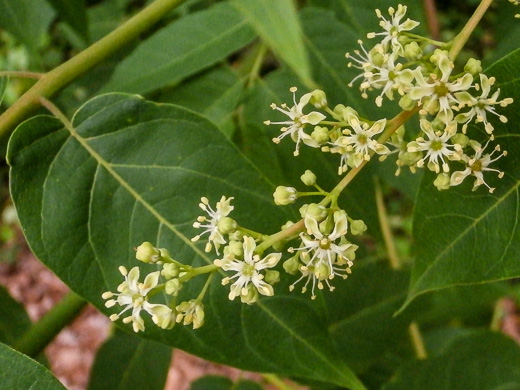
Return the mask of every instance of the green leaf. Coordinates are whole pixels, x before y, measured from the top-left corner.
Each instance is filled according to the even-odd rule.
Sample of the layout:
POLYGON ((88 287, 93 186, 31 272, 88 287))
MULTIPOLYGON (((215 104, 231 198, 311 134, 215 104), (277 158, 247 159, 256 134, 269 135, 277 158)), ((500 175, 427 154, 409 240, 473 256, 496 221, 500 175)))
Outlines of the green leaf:
POLYGON ((229 137, 231 137, 234 131, 233 114, 243 92, 243 84, 236 73, 226 66, 222 66, 213 69, 193 79, 189 79, 172 89, 160 94, 156 101, 171 103, 185 107, 195 111, 212 121, 221 131, 229 137))
POLYGON ((262 390, 263 388, 261 385, 255 382, 247 380, 240 380, 234 384, 229 378, 220 376, 212 375, 208 375, 198 379, 192 383, 189 390, 205 390, 209 389, 214 390, 262 390))
POLYGON ((127 334, 117 330, 114 335, 102 345, 96 356, 89 380, 88 390, 120 389, 131 390, 147 389, 152 390, 163 390, 165 385, 172 354, 172 348, 153 341, 142 339, 134 335, 127 334))
POLYGON ((286 63, 301 80, 306 85, 311 88, 314 84, 312 79, 309 61, 305 48, 303 40, 302 31, 295 6, 293 0, 279 0, 275 1, 263 0, 250 0, 246 1, 234 0, 231 3, 244 15, 262 39, 275 53, 282 61, 286 63))
POLYGON ((447 350, 442 355, 406 365, 399 371, 383 389, 388 390, 398 390, 402 389, 413 390, 464 390, 468 389, 491 390, 509 390, 518 389, 520 381, 520 349, 514 341, 501 334, 481 331, 469 335, 465 335, 452 342, 447 350))
POLYGON ((29 389, 48 390, 66 390, 64 386, 43 366, 35 361, 24 355, 5 345, 0 343, 0 367, 3 367, 0 371, 0 388, 3 390, 25 390, 29 389))
POLYGON ((103 87, 104 92, 111 91, 131 92, 142 94, 168 85, 172 85, 218 62, 250 42, 256 35, 238 11, 227 3, 220 3, 206 10, 186 16, 162 29, 140 44, 132 54, 122 61, 115 71, 110 82, 103 87))
POLYGON ((76 31, 86 40, 88 39, 88 29, 86 11, 85 0, 48 0, 53 8, 58 12, 62 19, 76 31))
MULTIPOLYGON (((177 260, 196 266, 211 263, 214 258, 203 252, 203 243, 194 244, 190 239, 197 233, 191 225, 200 211, 197 205, 201 196, 206 196, 214 203, 223 195, 235 197, 233 215, 240 224, 257 231, 274 232, 288 219, 287 211, 274 205, 272 195, 275 185, 267 180, 212 123, 192 112, 173 105, 150 103, 132 95, 112 94, 92 99, 75 114, 70 129, 53 117, 39 116, 25 122, 13 133, 9 145, 8 158, 11 165, 11 183, 12 195, 29 244, 38 257, 72 288, 106 313, 114 312, 105 308, 101 297, 102 291, 113 290, 122 281, 117 266, 136 266, 134 247, 147 240, 168 248, 177 260), (262 210, 262 217, 258 218, 257 210, 262 210)), ((148 321, 146 336, 212 360, 250 370, 306 377, 357 389, 364 388, 351 371, 339 358, 326 330, 321 313, 306 299, 296 299, 285 290, 252 306, 228 301, 228 291, 216 277, 212 282, 205 298, 205 326, 195 331, 179 325, 172 331, 161 331, 148 321)), ((191 299, 199 293, 206 279, 192 280, 181 292, 179 299, 191 299)))
POLYGON ((414 215, 414 239, 417 256, 414 264, 407 303, 420 294, 454 285, 486 282, 516 277, 520 276, 520 236, 518 208, 518 190, 520 183, 520 172, 517 168, 520 164, 520 138, 516 124, 520 119, 520 112, 517 107, 520 97, 520 79, 516 70, 520 65, 520 50, 517 50, 496 63, 485 72, 497 79, 496 87, 501 89, 500 97, 512 97, 516 103, 497 110, 508 118, 510 122, 503 124, 491 117, 495 127, 496 143, 509 152, 507 156, 494 163, 492 167, 505 171, 504 179, 499 179, 491 172, 485 172, 485 179, 490 186, 497 188, 493 194, 488 194, 484 185, 474 192, 470 191, 474 181, 469 178, 459 186, 443 192, 438 192, 432 184, 433 180, 432 174, 425 174, 417 199, 414 215))
POLYGON ((38 48, 42 45, 44 36, 54 16, 54 11, 45 0, 19 0, 15 1, 9 0, 0 0, 0 27, 6 30, 12 34, 33 52, 36 52, 38 48))
POLYGON ((19 303, 12 298, 4 287, 0 286, 0 313, 3 313, 0 317, 0 341, 9 345, 13 345, 24 333, 30 326, 31 322, 25 310, 23 305, 19 303))

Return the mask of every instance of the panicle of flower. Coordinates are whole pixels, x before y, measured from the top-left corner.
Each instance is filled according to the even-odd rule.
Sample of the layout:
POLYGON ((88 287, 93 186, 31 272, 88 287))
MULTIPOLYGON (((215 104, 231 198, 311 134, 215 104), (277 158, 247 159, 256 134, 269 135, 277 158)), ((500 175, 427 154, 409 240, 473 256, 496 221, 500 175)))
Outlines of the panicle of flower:
POLYGON ((300 234, 302 245, 297 248, 289 248, 290 253, 297 252, 297 255, 284 264, 284 268, 296 268, 301 274, 300 278, 290 286, 290 291, 294 290, 296 284, 305 279, 306 281, 302 289, 303 294, 307 291, 307 287, 311 282, 311 298, 315 299, 315 288, 324 289, 324 282, 331 292, 335 288, 329 283, 336 275, 346 279, 351 270, 357 247, 346 240, 345 236, 348 230, 348 221, 345 210, 334 211, 333 215, 320 222, 309 213, 305 215, 304 222, 306 231, 300 234))
POLYGON ((173 312, 168 306, 161 304, 153 304, 148 302, 150 291, 158 286, 160 271, 152 272, 146 276, 144 282, 139 282, 140 271, 138 267, 134 267, 128 272, 126 268, 122 266, 118 268, 125 279, 117 288, 118 293, 106 292, 102 295, 102 299, 107 299, 105 306, 110 308, 116 305, 122 306, 124 308, 117 314, 110 315, 110 320, 116 321, 126 312, 131 310, 131 314, 123 319, 123 323, 132 323, 134 332, 144 331, 145 327, 141 314, 143 310, 151 316, 154 323, 162 328, 167 329, 173 326, 173 312))
POLYGON ((237 256, 234 252, 229 252, 221 259, 214 260, 214 264, 226 271, 231 271, 235 272, 234 276, 222 278, 222 284, 226 285, 234 280, 230 288, 229 299, 234 300, 237 296, 241 297, 242 302, 250 304, 257 300, 258 293, 267 296, 271 296, 275 293, 272 285, 266 282, 264 274, 260 272, 275 267, 281 258, 281 253, 271 253, 262 258, 258 255, 254 253, 256 246, 255 240, 252 237, 244 236, 242 246, 243 250, 241 256, 237 256), (256 293, 251 287, 251 283, 255 287, 256 293))
POLYGON ((491 140, 490 138, 483 148, 478 142, 472 141, 469 144, 474 151, 472 158, 464 153, 461 157, 466 166, 464 170, 460 171, 456 171, 452 173, 450 181, 450 186, 455 186, 461 184, 467 176, 472 176, 476 177, 473 187, 474 192, 479 186, 484 185, 487 187, 490 193, 494 193, 495 188, 491 187, 485 182, 483 174, 484 172, 489 171, 496 172, 499 178, 504 177, 504 172, 490 167, 488 166, 502 157, 507 155, 507 151, 501 151, 500 145, 496 145, 492 152, 484 154, 484 152, 491 140), (494 153, 498 153, 494 157, 494 153))
POLYGON ((323 91, 316 91, 309 93, 303 95, 297 103, 296 100, 296 86, 289 89, 293 94, 293 101, 294 105, 291 107, 284 103, 280 106, 278 106, 274 103, 271 104, 271 109, 280 111, 280 112, 288 116, 290 120, 278 122, 267 121, 263 122, 267 125, 277 124, 285 125, 279 130, 283 133, 280 136, 273 138, 273 142, 278 144, 285 136, 290 135, 296 145, 294 153, 295 156, 299 155, 300 142, 312 147, 318 147, 318 144, 309 134, 305 133, 304 129, 306 125, 317 125, 327 117, 325 115, 317 111, 313 111, 307 114, 303 114, 303 109, 313 97, 313 93, 323 91))
POLYGON ((475 122, 479 123, 480 122, 484 123, 485 129, 488 134, 492 134, 494 127, 488 120, 487 115, 488 112, 497 116, 502 123, 507 123, 507 118, 503 115, 501 115, 496 112, 495 106, 505 107, 513 102, 513 98, 505 98, 501 100, 497 100, 500 94, 500 87, 490 96, 489 95, 492 87, 496 80, 494 77, 488 77, 484 74, 480 73, 480 87, 478 83, 475 86, 477 90, 481 89, 481 94, 477 98, 466 92, 457 92, 455 95, 460 104, 459 109, 467 106, 471 109, 454 117, 460 123, 464 123, 462 129, 463 133, 466 133, 468 123, 475 118, 475 122))
POLYGON ((407 18, 404 22, 400 23, 407 11, 407 7, 403 5, 399 4, 397 10, 392 7, 388 8, 388 13, 390 16, 390 20, 385 18, 379 9, 375 10, 377 16, 380 20, 379 24, 383 29, 385 31, 379 33, 373 32, 366 35, 370 39, 374 38, 377 36, 383 36, 382 45, 386 46, 390 45, 393 51, 399 54, 402 54, 404 50, 402 45, 399 41, 399 38, 402 33, 410 31, 419 25, 421 23, 407 18))
POLYGON ((193 226, 196 228, 202 228, 205 230, 191 239, 194 242, 199 240, 203 235, 208 234, 208 243, 206 244, 205 251, 210 252, 214 246, 218 255, 220 246, 226 243, 224 236, 224 234, 229 233, 236 224, 233 220, 227 217, 234 208, 231 204, 233 197, 227 198, 223 195, 220 200, 216 205, 216 209, 213 209, 209 204, 208 198, 202 197, 199 207, 209 215, 207 216, 199 216, 193 226), (228 228, 231 224, 231 229, 228 228))

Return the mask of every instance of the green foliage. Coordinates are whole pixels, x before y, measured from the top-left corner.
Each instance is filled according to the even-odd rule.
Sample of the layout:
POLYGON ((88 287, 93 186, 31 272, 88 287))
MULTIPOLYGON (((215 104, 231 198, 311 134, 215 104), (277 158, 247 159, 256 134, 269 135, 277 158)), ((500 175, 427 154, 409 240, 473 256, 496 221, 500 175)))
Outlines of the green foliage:
POLYGON ((88 390, 118 389, 133 390, 145 389, 154 390, 162 390, 165 384, 172 354, 171 348, 153 341, 141 339, 134 335, 130 335, 118 330, 102 345, 97 355, 90 376, 88 390))
POLYGON ((478 388, 483 390, 512 389, 518 389, 520 381, 520 350, 514 341, 500 334, 481 331, 460 336, 454 339, 442 353, 425 361, 411 363, 400 370, 383 389, 388 390, 408 389, 413 390, 434 390, 441 389, 449 390, 478 388))
MULTIPOLYGON (((518 189, 520 178, 517 168, 520 163, 517 153, 511 153, 497 165, 508 174, 503 178, 491 181, 491 185, 498 188, 492 195, 471 191, 472 182, 463 183, 460 187, 444 192, 435 192, 430 175, 426 175, 421 186, 414 213, 414 234, 417 256, 412 273, 409 300, 424 292, 455 285, 493 281, 520 276, 520 269, 518 259, 520 237, 518 227, 518 189)), ((520 101, 519 87, 520 81, 517 70, 520 65, 520 50, 516 50, 490 67, 486 72, 496 77, 502 94, 512 97, 516 102, 520 101)), ((507 124, 496 123, 496 135, 505 150, 516 150, 520 147, 517 128, 509 123, 516 123, 520 118, 518 110, 512 106, 502 110, 509 120, 507 124)))
POLYGON ((161 87, 175 84, 187 77, 220 61, 241 48, 251 41, 255 35, 240 13, 227 3, 219 3, 206 10, 189 15, 165 27, 139 45, 134 52, 118 65, 111 79, 102 90, 106 91, 145 93, 161 87))
POLYGON ((8 31, 15 36, 32 51, 35 52, 45 43, 45 35, 54 16, 54 11, 48 3, 44 0, 21 0, 17 1, 1 0, 0 3, 0 27, 8 31))
POLYGON ((47 369, 35 361, 0 342, 0 364, 3 368, 0 371, 0 388, 7 390, 24 390, 34 388, 45 390, 65 390, 65 388, 47 369))
MULTIPOLYGON (((206 252, 204 242, 191 239, 202 232, 192 225, 201 212, 198 203, 205 196, 213 206, 222 196, 233 197, 233 217, 259 244, 288 221, 301 221, 300 206, 325 197, 313 195, 286 206, 275 206, 272 195, 277 186, 293 186, 299 191, 306 191, 300 177, 308 168, 317 176, 317 185, 330 192, 344 176, 337 175, 340 156, 302 145, 298 156, 294 157, 296 133, 273 144, 282 124, 267 127, 263 121, 283 122, 289 119, 269 105, 284 109, 293 105, 290 87, 297 87, 296 100, 315 87, 325 91, 331 110, 338 104, 352 106, 369 126, 379 119, 393 117, 401 112, 397 99, 378 108, 373 101, 380 92, 368 90, 366 99, 360 96, 358 79, 353 88, 347 85, 361 70, 346 66, 345 52, 357 53, 360 38, 368 50, 372 42, 366 35, 380 28, 374 9, 379 7, 387 18, 387 8, 398 4, 382 0, 310 0, 306 2, 254 0, 187 1, 177 11, 165 13, 163 22, 125 49, 78 79, 78 75, 64 74, 73 84, 50 99, 66 113, 64 118, 51 103, 44 103, 55 116, 38 115, 20 123, 9 140, 10 190, 26 239, 36 256, 78 294, 109 316, 123 309, 105 306, 104 291, 115 291, 123 278, 117 267, 137 267, 135 247, 146 241, 168 250, 174 260, 198 270, 225 256, 206 252)), ((519 347, 501 335, 474 329, 497 325, 499 298, 507 296, 519 297, 518 290, 508 279, 520 277, 518 216, 520 96, 518 22, 511 16, 511 4, 502 4, 487 13, 497 48, 482 50, 489 65, 485 73, 496 78, 501 98, 512 97, 515 104, 490 106, 509 120, 506 124, 489 112, 496 142, 510 153, 492 164, 506 175, 500 180, 494 172, 485 172, 486 183, 497 189, 490 195, 483 186, 471 193, 474 176, 445 192, 433 186, 434 174, 425 168, 413 176, 405 166, 400 176, 394 176, 396 153, 380 164, 375 155, 338 197, 325 195, 333 205, 329 213, 345 209, 351 219, 363 219, 368 230, 351 241, 359 246, 349 278, 309 279, 315 299, 300 293, 306 278, 289 291, 300 275, 286 275, 283 266, 289 245, 300 253, 313 250, 295 239, 282 249, 283 257, 275 269, 284 275, 274 286, 275 296, 262 296, 252 306, 230 299, 225 270, 218 270, 204 291, 207 274, 185 281, 178 296, 168 295, 159 284, 152 292, 149 302, 175 306, 204 292, 204 326, 197 330, 176 322, 170 330, 159 329, 145 312, 145 331, 132 336, 117 330, 99 351, 88 389, 161 389, 164 385, 173 346, 206 359, 252 371, 288 376, 317 389, 514 389, 519 381, 519 347), (419 362, 420 341, 409 339, 412 329, 421 329, 428 358, 419 362), (398 236, 400 264, 389 266, 390 242, 398 236), (383 183, 387 211, 376 205, 376 182, 383 183)), ((0 26, 25 45, 43 69, 48 62, 37 52, 45 44, 63 59, 90 41, 101 39, 131 16, 142 2, 105 0, 98 2, 51 0, 34 5, 32 0, 0 1, 0 26), (60 28, 49 28, 54 19, 60 28)), ((12 345, 30 323, 21 307, 0 289, 0 340, 12 345)), ((12 377, 33 362, 0 345, 0 358, 11 365, 0 371, 0 388, 15 389, 12 377)), ((194 381, 190 389, 261 389, 260 384, 211 376, 194 381)), ((407 16, 422 23, 414 33, 427 35, 425 15, 421 0, 409 0, 407 16)), ((405 142, 421 131, 416 116, 405 124, 405 142)), ((489 136, 478 122, 467 130, 484 144, 489 136)), ((331 226, 321 225, 321 250, 330 244, 331 226)), ((35 382, 41 389, 62 387, 40 386, 39 366, 22 379, 35 382)), ((164 269, 161 264, 140 264, 141 275, 164 269)), ((7 85, 7 77, 0 77, 0 104, 7 85)), ((292 235, 311 233, 308 226, 292 235)), ((260 258, 278 249, 257 252, 260 258)), ((303 112, 320 109, 310 103, 303 112)), ((471 55, 463 51, 458 59, 471 55)))

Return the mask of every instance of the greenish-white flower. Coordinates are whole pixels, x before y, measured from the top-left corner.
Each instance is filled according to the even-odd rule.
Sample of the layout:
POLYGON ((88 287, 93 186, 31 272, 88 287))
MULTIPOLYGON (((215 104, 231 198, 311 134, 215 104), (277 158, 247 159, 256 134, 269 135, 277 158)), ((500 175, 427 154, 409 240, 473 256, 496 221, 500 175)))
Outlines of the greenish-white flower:
POLYGON ((104 305, 108 308, 115 306, 117 304, 125 308, 119 313, 111 315, 110 318, 113 322, 118 319, 126 312, 131 310, 131 314, 123 319, 123 323, 132 323, 134 332, 145 331, 144 322, 141 316, 143 310, 152 316, 153 322, 161 328, 169 328, 173 323, 173 312, 168 306, 161 304, 153 304, 148 302, 148 293, 158 285, 160 271, 153 272, 147 275, 143 283, 139 282, 140 271, 138 267, 134 267, 128 272, 126 268, 122 266, 118 268, 125 279, 117 288, 118 293, 106 292, 102 295, 103 299, 109 299, 104 305), (116 299, 111 298, 116 297, 116 299))
POLYGON ((449 166, 446 160, 460 160, 461 156, 460 154, 461 150, 460 145, 450 143, 450 139, 456 134, 456 124, 454 123, 447 126, 444 131, 435 131, 430 122, 425 119, 420 119, 420 126, 427 138, 419 137, 414 141, 408 143, 407 150, 412 153, 422 152, 426 155, 416 162, 416 167, 422 167, 427 159, 427 167, 432 171, 438 173, 442 170, 444 172, 449 172, 449 166))
POLYGON ((260 294, 271 297, 274 293, 273 287, 268 283, 264 281, 264 276, 260 271, 275 267, 281 257, 281 253, 270 253, 261 259, 259 255, 253 254, 256 248, 256 244, 253 238, 248 236, 243 236, 243 255, 241 259, 231 255, 215 260, 214 264, 226 271, 234 271, 235 275, 223 278, 222 283, 224 286, 234 280, 230 288, 229 299, 234 300, 237 296, 249 298, 247 303, 252 303, 250 300, 251 294, 249 290, 250 283, 257 289, 260 294))
POLYGON ((374 38, 377 36, 383 36, 381 44, 386 46, 390 45, 397 54, 402 55, 404 50, 398 39, 402 33, 410 31, 419 25, 420 23, 409 18, 402 22, 401 21, 404 17, 407 10, 406 6, 399 4, 396 11, 392 6, 387 10, 390 16, 389 20, 385 18, 379 9, 375 10, 377 17, 381 19, 379 25, 386 31, 378 33, 371 33, 367 34, 367 38, 374 38))
POLYGON ((205 197, 201 197, 201 203, 199 203, 199 207, 207 213, 209 217, 205 216, 199 216, 193 226, 196 228, 201 228, 205 229, 202 233, 192 238, 192 241, 198 241, 204 234, 208 234, 208 243, 206 244, 205 251, 210 252, 214 246, 218 255, 219 253, 219 247, 227 242, 226 241, 219 225, 222 221, 226 226, 229 224, 227 219, 225 219, 234 208, 234 206, 231 206, 231 201, 235 198, 231 197, 227 198, 223 195, 220 200, 216 205, 216 209, 213 209, 209 204, 209 200, 205 197))
POLYGON ((452 173, 450 181, 450 186, 455 186, 461 184, 467 176, 473 176, 476 178, 473 186, 473 192, 480 186, 485 185, 491 194, 496 188, 491 187, 485 182, 483 174, 487 171, 496 172, 499 178, 504 177, 504 172, 494 168, 490 168, 489 165, 507 154, 507 151, 501 151, 499 144, 496 146, 491 153, 483 154, 490 141, 489 139, 485 146, 483 147, 478 143, 474 141, 470 141, 470 145, 476 153, 471 158, 465 154, 462 155, 462 161, 466 164, 466 168, 462 171, 456 171, 452 173), (493 156, 497 152, 500 154, 493 156))
POLYGON ((455 94, 459 92, 468 90, 472 86, 473 80, 473 74, 467 73, 454 81, 450 81, 451 73, 454 67, 453 63, 449 58, 447 54, 441 51, 437 55, 437 65, 441 73, 440 79, 436 74, 430 74, 429 79, 424 78, 422 67, 416 68, 415 73, 416 86, 412 87, 408 95, 411 99, 421 102, 423 106, 420 113, 423 114, 442 111, 446 119, 452 117, 452 107, 458 107, 461 103, 455 94))
POLYGON ((197 329, 201 327, 204 323, 204 317, 205 317, 203 304, 199 301, 195 299, 183 302, 176 307, 176 311, 177 313, 175 321, 178 323, 183 322, 183 325, 188 325, 192 323, 193 329, 197 329))
POLYGON ((291 107, 284 103, 279 108, 275 103, 271 104, 271 108, 279 111, 288 116, 290 120, 278 122, 267 121, 263 122, 268 125, 273 124, 280 124, 285 126, 280 129, 283 134, 273 139, 273 142, 278 143, 282 140, 281 139, 288 135, 296 142, 296 147, 294 153, 296 157, 299 153, 300 142, 302 142, 309 146, 316 148, 320 145, 308 134, 304 132, 304 129, 307 124, 316 125, 326 118, 322 113, 315 111, 305 114, 303 112, 304 107, 307 105, 313 96, 312 92, 303 95, 297 103, 295 94, 297 90, 297 87, 293 87, 289 90, 293 93, 293 99, 294 105, 291 107))
POLYGON ((480 74, 480 81, 481 95, 477 97, 474 97, 466 91, 455 93, 456 98, 460 103, 460 108, 467 106, 471 109, 466 112, 457 115, 455 118, 459 123, 464 123, 461 131, 465 132, 469 122, 474 118, 477 123, 480 122, 484 123, 485 129, 488 134, 492 133, 494 129, 493 125, 488 121, 487 112, 497 116, 502 123, 507 123, 507 118, 503 115, 501 115, 496 112, 496 105, 500 105, 502 108, 514 102, 512 98, 505 98, 501 100, 498 100, 500 92, 499 87, 490 97, 491 88, 495 82, 495 78, 493 77, 488 78, 485 74, 480 74))
POLYGON ((303 264, 298 268, 302 275, 297 281, 290 286, 291 292, 294 288, 294 286, 302 280, 306 279, 302 292, 307 291, 307 287, 312 279, 311 299, 315 298, 315 287, 317 286, 319 290, 324 288, 323 281, 332 292, 333 288, 328 281, 336 275, 345 278, 351 273, 353 254, 357 247, 349 242, 345 239, 348 229, 348 218, 345 211, 341 210, 333 213, 333 228, 330 232, 330 227, 327 220, 320 223, 310 215, 306 215, 304 221, 306 232, 299 234, 303 245, 298 248, 289 248, 290 253, 296 251, 300 252, 300 259, 303 264))

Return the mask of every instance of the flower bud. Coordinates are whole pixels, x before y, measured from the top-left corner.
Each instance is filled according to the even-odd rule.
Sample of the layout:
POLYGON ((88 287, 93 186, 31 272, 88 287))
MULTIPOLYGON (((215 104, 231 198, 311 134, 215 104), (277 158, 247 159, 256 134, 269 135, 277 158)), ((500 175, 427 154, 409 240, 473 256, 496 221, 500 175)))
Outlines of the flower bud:
POLYGON ((316 178, 315 174, 311 171, 310 170, 306 170, 304 174, 300 177, 303 183, 308 186, 313 186, 316 182, 316 178))
POLYGON ((280 275, 278 271, 268 269, 270 270, 266 270, 265 275, 265 279, 264 277, 265 282, 272 285, 280 281, 280 275))
POLYGON ((283 263, 283 267, 286 272, 293 275, 297 273, 299 269, 300 265, 299 258, 298 260, 299 255, 295 255, 287 260, 283 263))
POLYGON ((163 265, 163 269, 161 271, 161 275, 168 279, 177 278, 175 277, 179 276, 180 269, 177 263, 167 263, 163 265))
POLYGON ((176 279, 172 279, 165 283, 165 290, 166 294, 174 296, 177 296, 179 292, 182 288, 182 284, 179 279, 175 278, 176 279))
POLYGON ((411 99, 409 95, 407 94, 403 96, 402 96, 399 101, 399 106, 404 110, 408 111, 412 110, 415 106, 415 101, 411 99))
POLYGON ((442 190, 446 190, 450 188, 450 176, 446 173, 440 173, 434 181, 433 185, 434 184, 436 188, 440 191, 442 190))
POLYGON ((328 264, 323 262, 319 264, 319 266, 315 268, 314 273, 316 277, 320 280, 323 280, 328 279, 331 274, 331 271, 328 264))
POLYGON ((470 58, 464 67, 464 71, 475 75, 482 72, 482 70, 481 61, 473 58, 470 58))
POLYGON ((300 210, 301 217, 304 218, 308 215, 309 216, 317 221, 320 221, 324 219, 327 215, 327 208, 321 205, 314 203, 310 203, 312 204, 307 204, 301 207, 300 210))
POLYGON ((278 186, 275 191, 273 195, 275 204, 280 205, 287 205, 293 203, 297 198, 298 197, 296 189, 292 187, 278 186))
POLYGON ((355 235, 359 235, 361 234, 367 230, 367 227, 363 220, 352 220, 350 226, 350 230, 351 234, 355 235))
POLYGON ((459 144, 462 148, 465 148, 468 144, 469 143, 469 139, 466 135, 461 133, 457 133, 451 137, 451 141, 455 144, 459 144))
POLYGON ((258 301, 259 294, 257 289, 253 286, 250 284, 243 288, 246 289, 246 294, 241 294, 240 298, 242 303, 248 304, 249 305, 253 304, 258 301))
POLYGON ((413 60, 417 60, 422 57, 423 53, 421 48, 420 47, 417 43, 418 42, 412 42, 407 44, 406 44, 404 48, 404 54, 405 58, 406 58, 413 61, 413 60))
POLYGON ((148 263, 156 263, 161 260, 161 253, 159 249, 154 247, 150 242, 145 242, 136 248, 136 259, 143 262, 148 263))
POLYGON ((314 105, 316 108, 321 109, 327 106, 327 100, 325 92, 321 90, 317 89, 313 91, 312 90, 310 101, 309 99, 310 104, 314 105))
POLYGON ((313 131, 310 136, 313 140, 319 144, 323 144, 329 141, 329 132, 328 128, 319 126, 315 126, 315 127, 313 131))
POLYGON ((239 257, 243 255, 243 245, 241 241, 236 241, 232 240, 234 241, 230 241, 228 245, 224 248, 224 258, 228 255, 233 258, 235 257, 239 257))
POLYGON ((218 229, 220 233, 224 234, 228 234, 232 233, 236 230, 238 225, 236 221, 229 217, 223 217, 218 223, 218 229))

